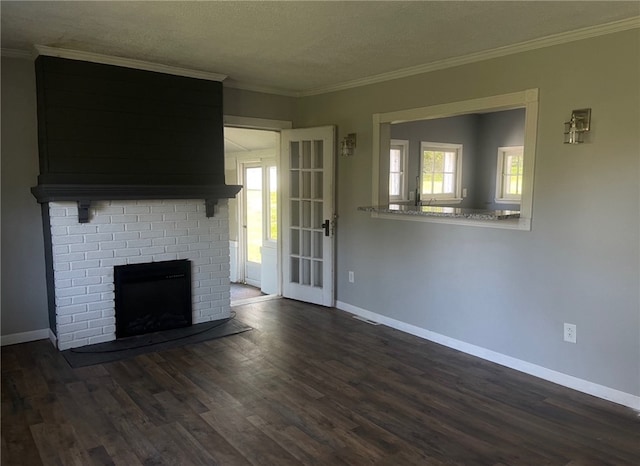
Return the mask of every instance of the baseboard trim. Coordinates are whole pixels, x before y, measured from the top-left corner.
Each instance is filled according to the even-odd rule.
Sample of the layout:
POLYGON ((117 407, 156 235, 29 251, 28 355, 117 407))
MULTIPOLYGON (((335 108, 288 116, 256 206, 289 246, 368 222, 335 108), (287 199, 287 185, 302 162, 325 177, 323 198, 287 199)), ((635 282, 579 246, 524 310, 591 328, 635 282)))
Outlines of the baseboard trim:
POLYGON ((50 329, 42 329, 31 331, 19 333, 4 335, 0 336, 0 346, 4 346, 28 342, 44 339, 50 338, 50 329))
POLYGON ((335 308, 369 320, 375 321, 390 327, 463 352, 557 384, 566 387, 640 411, 640 397, 556 371, 468 343, 397 320, 337 300, 335 308))
POLYGON ((55 333, 50 329, 49 328, 48 335, 49 339, 54 347, 55 348, 57 349, 58 348, 57 343, 57 337, 55 333))

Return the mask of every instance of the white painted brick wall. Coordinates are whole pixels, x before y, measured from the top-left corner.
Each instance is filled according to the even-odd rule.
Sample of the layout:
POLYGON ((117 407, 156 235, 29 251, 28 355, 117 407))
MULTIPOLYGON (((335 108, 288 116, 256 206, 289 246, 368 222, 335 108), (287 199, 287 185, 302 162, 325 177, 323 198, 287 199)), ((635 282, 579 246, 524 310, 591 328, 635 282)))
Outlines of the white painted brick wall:
POLYGON ((114 265, 122 265, 182 259, 191 259, 192 279, 193 324, 230 317, 228 206, 226 200, 220 200, 212 218, 206 218, 204 200, 108 201, 92 203, 89 223, 79 224, 77 204, 73 202, 50 202, 49 207, 51 224, 58 346, 60 350, 108 341, 115 339, 115 313, 113 271, 114 265))

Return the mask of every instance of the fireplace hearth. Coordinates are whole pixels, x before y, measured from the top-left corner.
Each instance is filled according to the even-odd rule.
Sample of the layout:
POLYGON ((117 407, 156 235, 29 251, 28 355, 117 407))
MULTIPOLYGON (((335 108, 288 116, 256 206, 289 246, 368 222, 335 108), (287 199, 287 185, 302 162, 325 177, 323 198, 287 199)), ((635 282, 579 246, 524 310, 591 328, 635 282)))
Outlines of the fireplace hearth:
POLYGON ((191 291, 191 265, 189 260, 177 260, 148 263, 114 266, 115 307, 116 325, 116 338, 120 338, 160 331, 190 326, 192 322, 191 291))

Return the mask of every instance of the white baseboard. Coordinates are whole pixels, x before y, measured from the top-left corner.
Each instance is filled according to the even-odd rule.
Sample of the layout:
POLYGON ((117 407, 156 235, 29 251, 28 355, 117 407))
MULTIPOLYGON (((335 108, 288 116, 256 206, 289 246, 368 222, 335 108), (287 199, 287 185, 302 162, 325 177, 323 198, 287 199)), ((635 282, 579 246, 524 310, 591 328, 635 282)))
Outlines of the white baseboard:
POLYGON ((375 321, 390 327, 463 352, 537 377, 584 393, 629 407, 640 412, 640 396, 631 394, 581 379, 515 358, 434 332, 357 307, 337 300, 336 307, 339 309, 369 320, 375 321))
POLYGON ((42 329, 31 331, 25 332, 6 335, 2 335, 0 338, 0 345, 3 346, 27 342, 50 338, 50 329, 42 329))
POLYGON ((48 336, 52 344, 56 349, 58 348, 57 343, 57 337, 55 333, 50 329, 49 328, 48 336))

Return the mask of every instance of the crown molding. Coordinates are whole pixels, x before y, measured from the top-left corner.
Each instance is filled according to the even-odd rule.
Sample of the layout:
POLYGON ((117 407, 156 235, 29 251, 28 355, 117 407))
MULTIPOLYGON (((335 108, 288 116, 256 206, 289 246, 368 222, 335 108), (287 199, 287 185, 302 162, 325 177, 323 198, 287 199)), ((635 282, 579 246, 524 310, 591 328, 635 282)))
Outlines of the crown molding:
POLYGON ((595 26, 588 27, 531 40, 519 43, 457 57, 445 59, 438 61, 359 79, 349 81, 330 86, 307 90, 296 93, 296 97, 306 97, 349 89, 411 76, 477 62, 519 53, 571 42, 633 29, 640 28, 640 16, 595 26))
POLYGON ((0 51, 0 55, 7 58, 28 59, 33 59, 33 54, 27 51, 15 49, 1 48, 0 51))
POLYGON ((227 77, 227 75, 183 68, 139 60, 125 58, 75 50, 51 47, 40 45, 33 45, 38 55, 42 55, 90 62, 124 67, 168 74, 188 77, 213 81, 224 81, 227 77))
POLYGON ((303 91, 297 91, 287 90, 280 88, 258 85, 230 79, 224 82, 224 87, 254 92, 278 95, 289 97, 299 97, 303 91))
MULTIPOLYGON (((640 15, 626 19, 552 35, 494 49, 441 60, 434 62, 344 82, 334 85, 298 91, 259 85, 235 80, 226 80, 226 75, 182 68, 137 60, 39 45, 34 46, 38 54, 87 61, 190 77, 224 82, 225 87, 255 92, 292 97, 305 97, 334 92, 402 78, 505 56, 623 31, 640 28, 640 15)), ((22 50, 2 49, 2 56, 16 58, 33 58, 31 54, 22 50)))

